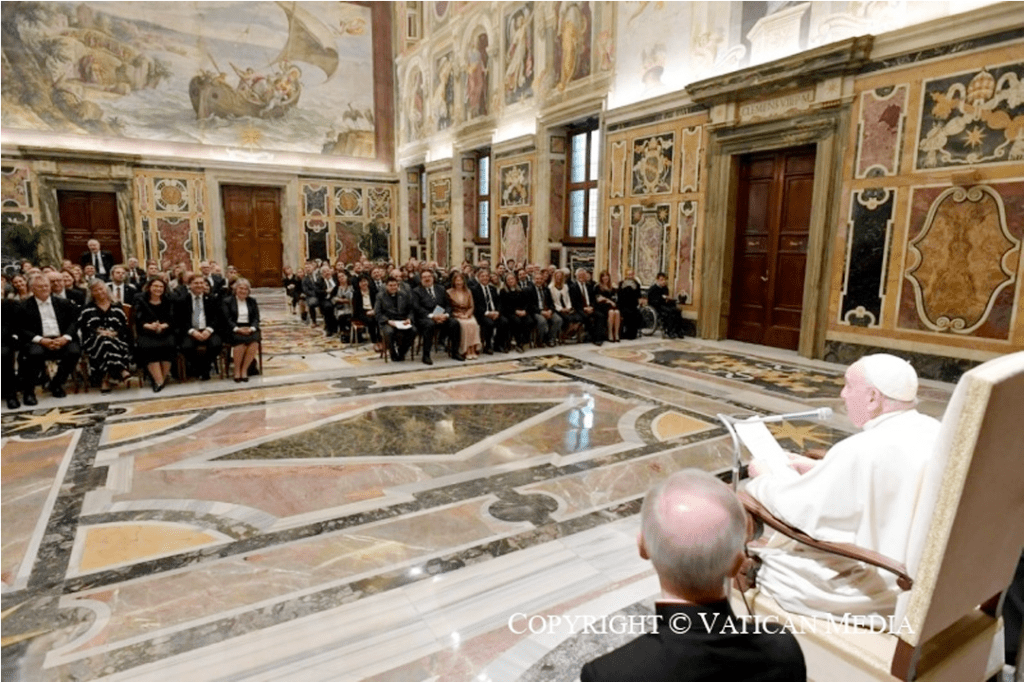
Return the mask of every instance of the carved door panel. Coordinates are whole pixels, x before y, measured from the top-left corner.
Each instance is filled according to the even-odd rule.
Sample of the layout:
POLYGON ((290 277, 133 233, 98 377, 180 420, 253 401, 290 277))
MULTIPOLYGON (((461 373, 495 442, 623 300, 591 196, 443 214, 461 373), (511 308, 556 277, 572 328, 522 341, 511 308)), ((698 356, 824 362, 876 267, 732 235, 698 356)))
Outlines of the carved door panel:
POLYGON ((250 280, 254 287, 276 287, 280 285, 283 262, 283 250, 281 228, 280 189, 271 187, 231 186, 224 185, 222 189, 225 223, 227 263, 236 267, 241 275, 250 280))
POLYGON ((116 194, 112 192, 95 192, 61 190, 57 192, 60 221, 63 233, 63 256, 78 265, 80 256, 88 250, 87 243, 90 239, 98 240, 102 249, 112 253, 115 265, 124 263, 118 217, 116 194))
POLYGON ((748 155, 740 158, 740 167, 735 244, 728 335, 732 339, 794 350, 798 347, 809 234, 815 153, 813 146, 748 155))

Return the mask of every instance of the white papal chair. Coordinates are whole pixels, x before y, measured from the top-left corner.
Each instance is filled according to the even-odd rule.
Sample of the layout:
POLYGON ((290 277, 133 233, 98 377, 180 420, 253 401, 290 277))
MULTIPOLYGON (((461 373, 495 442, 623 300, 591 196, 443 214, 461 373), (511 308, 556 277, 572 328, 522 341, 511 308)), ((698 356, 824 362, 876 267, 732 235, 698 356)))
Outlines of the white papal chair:
MULTIPOLYGON (((903 592, 897 600, 894 633, 857 628, 838 628, 831 622, 788 614, 766 594, 752 589, 745 594, 754 614, 792 622, 806 659, 809 679, 818 681, 901 680, 968 682, 984 680, 999 672, 1003 661, 1001 595, 1012 579, 1024 539, 1024 351, 991 360, 962 375, 944 414, 934 457, 915 510, 905 568, 874 553, 859 554, 850 545, 840 546, 837 553, 883 567, 899 576, 903 592)), ((745 503, 752 514, 762 518, 769 513, 746 496, 745 503)), ((732 603, 737 613, 746 613, 740 590, 733 590, 732 603)), ((772 518, 768 523, 777 529, 786 524, 772 518)), ((800 533, 787 534, 800 542, 800 533)), ((827 549, 830 543, 814 543, 827 549)))

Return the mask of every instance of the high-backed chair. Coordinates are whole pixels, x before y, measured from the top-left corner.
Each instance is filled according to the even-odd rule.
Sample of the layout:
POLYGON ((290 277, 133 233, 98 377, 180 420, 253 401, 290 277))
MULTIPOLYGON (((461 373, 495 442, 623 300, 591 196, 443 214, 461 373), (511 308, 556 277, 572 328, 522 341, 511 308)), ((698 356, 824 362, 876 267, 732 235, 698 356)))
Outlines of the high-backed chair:
MULTIPOLYGON (((897 574, 904 591, 897 600, 893 634, 857 628, 838 629, 827 621, 788 614, 765 593, 751 591, 746 594, 754 614, 797 623, 796 634, 805 654, 810 680, 918 680, 968 682, 986 680, 1002 668, 1002 622, 997 613, 1001 595, 1010 582, 1024 543, 1024 425, 1024 351, 992 360, 962 375, 943 417, 934 456, 914 512, 905 568, 878 555, 850 553, 850 545, 840 547, 839 554, 861 559, 897 574)), ((732 602, 737 613, 746 613, 739 591, 734 589, 732 602)), ((756 516, 766 512, 747 497, 748 509, 756 516)), ((769 524, 778 529, 786 524, 773 518, 769 524)), ((814 543, 821 549, 830 543, 814 543)))

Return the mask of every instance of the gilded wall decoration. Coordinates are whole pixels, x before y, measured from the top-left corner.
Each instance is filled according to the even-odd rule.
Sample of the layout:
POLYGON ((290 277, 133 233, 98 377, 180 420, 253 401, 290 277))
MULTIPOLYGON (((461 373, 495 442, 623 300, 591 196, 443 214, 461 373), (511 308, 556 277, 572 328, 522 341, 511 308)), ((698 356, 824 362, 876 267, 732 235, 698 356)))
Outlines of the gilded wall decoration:
POLYGON ((451 211, 451 181, 449 177, 429 181, 430 193, 430 212, 432 216, 443 215, 450 215, 451 211))
POLYGON ((505 15, 504 25, 504 54, 502 79, 506 105, 510 105, 533 96, 533 87, 535 62, 534 47, 534 2, 527 2, 505 15))
POLYGON ((365 215, 364 209, 363 192, 362 188, 343 186, 335 188, 334 197, 335 195, 334 209, 335 215, 347 217, 360 217, 365 215))
POLYGON ((486 31, 480 30, 469 43, 466 53, 466 68, 464 88, 466 118, 469 120, 488 115, 490 92, 490 58, 488 54, 489 38, 486 31))
POLYGON ((315 214, 320 215, 328 215, 328 207, 327 205, 329 188, 325 186, 303 184, 304 214, 309 215, 315 214))
POLYGON ((859 178, 897 175, 899 171, 899 161, 905 124, 908 88, 906 85, 880 88, 861 93, 858 129, 857 157, 855 177, 859 178))
POLYGON ((621 198, 625 196, 627 156, 626 147, 626 140, 612 142, 611 147, 609 165, 610 181, 609 196, 612 198, 621 198))
POLYGON ((851 197, 843 280, 839 310, 839 324, 867 327, 880 327, 883 306, 886 294, 886 283, 891 235, 893 226, 893 215, 897 192, 896 188, 872 188, 852 192, 851 197))
POLYGON ((1006 66, 988 68, 924 82, 916 168, 957 167, 967 165, 1019 162, 1024 156, 1024 64, 1019 63, 1006 66))
POLYGON ((304 231, 306 246, 306 257, 309 259, 319 259, 326 262, 329 258, 328 247, 329 226, 326 219, 319 217, 309 217, 304 222, 304 231))
POLYGON ((389 220, 391 215, 391 201, 392 193, 390 188, 384 187, 367 187, 367 196, 369 208, 368 212, 370 218, 376 220, 380 219, 385 220, 389 220))
POLYGON ((531 205, 531 194, 530 190, 531 180, 531 165, 529 161, 501 167, 500 172, 500 187, 501 197, 500 204, 502 208, 524 206, 531 205))
POLYGON ((632 164, 632 195, 666 194, 671 191, 675 133, 668 133, 635 139, 633 143, 632 164))
POLYGON ((155 204, 156 210, 162 212, 187 212, 189 208, 188 183, 180 178, 154 178, 155 204))
POLYGON ((900 314, 900 327, 1000 339, 1009 339, 1011 318, 1018 289, 1016 277, 1024 232, 1024 181, 995 186, 981 185, 968 188, 914 188, 911 222, 900 314), (927 212, 922 210, 927 200, 927 212))
POLYGON ((3 2, 5 85, 2 98, 3 127, 89 136, 118 137, 145 143, 156 140, 198 145, 375 158, 376 106, 391 104, 374 100, 373 8, 353 3, 224 3, 212 2, 164 3, 52 2, 39 4, 3 2))
POLYGON ((570 83, 589 76, 591 71, 591 63, 593 24, 593 10, 591 2, 560 2, 555 4, 556 23, 554 37, 552 58, 556 88, 560 91, 564 90, 570 83))
POLYGON ((436 58, 434 65, 434 80, 431 100, 435 118, 437 130, 442 131, 448 129, 453 124, 454 108, 454 53, 450 50, 436 58))
POLYGON ((156 218, 156 227, 159 244, 158 255, 157 259, 162 269, 169 270, 176 264, 183 263, 190 267, 194 260, 190 237, 191 233, 191 224, 188 218, 160 216, 156 218))
POLYGON ((614 281, 621 279, 622 235, 625 223, 624 218, 624 207, 621 205, 614 205, 609 208, 609 271, 614 281))
POLYGON ((29 167, 19 166, 3 166, 0 170, 0 179, 2 179, 2 208, 28 209, 32 207, 30 175, 29 167))
POLYGON ((694 304, 695 281, 698 205, 698 201, 684 201, 679 204, 679 215, 677 231, 678 243, 676 262, 675 286, 673 293, 677 298, 681 295, 685 295, 687 303, 694 304))
POLYGON ((528 262, 529 248, 529 226, 530 218, 529 214, 502 215, 500 219, 501 237, 501 256, 503 261, 512 260, 519 264, 528 262))
POLYGON ((703 130, 701 126, 693 126, 682 129, 682 147, 680 193, 693 192, 698 191, 700 176, 700 169, 703 159, 702 147, 703 137, 703 130))
POLYGON ((646 285, 654 282, 659 271, 665 270, 665 252, 671 209, 670 204, 659 204, 650 209, 640 206, 632 206, 630 210, 631 215, 630 220, 631 227, 633 264, 637 278, 646 285))
POLYGON ((446 220, 437 220, 432 223, 431 256, 431 260, 437 261, 439 268, 446 269, 449 267, 450 253, 450 222, 446 220))

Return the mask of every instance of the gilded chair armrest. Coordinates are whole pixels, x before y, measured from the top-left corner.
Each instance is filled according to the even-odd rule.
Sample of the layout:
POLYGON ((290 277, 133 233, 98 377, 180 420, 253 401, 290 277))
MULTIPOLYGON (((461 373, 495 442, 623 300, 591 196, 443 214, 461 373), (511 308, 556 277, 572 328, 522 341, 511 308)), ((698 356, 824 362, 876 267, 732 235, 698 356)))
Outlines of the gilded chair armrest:
POLYGON ((897 585, 904 591, 910 590, 914 584, 904 565, 876 552, 847 543, 837 543, 818 540, 777 518, 757 500, 743 490, 737 494, 741 502, 751 516, 790 538, 810 547, 872 565, 894 574, 897 579, 897 585))

